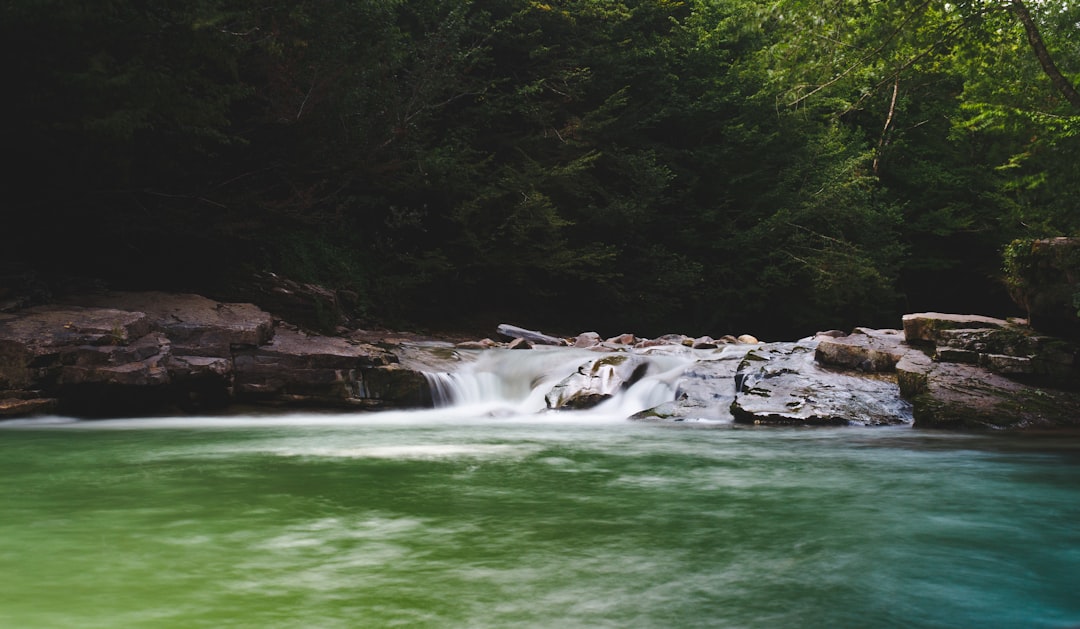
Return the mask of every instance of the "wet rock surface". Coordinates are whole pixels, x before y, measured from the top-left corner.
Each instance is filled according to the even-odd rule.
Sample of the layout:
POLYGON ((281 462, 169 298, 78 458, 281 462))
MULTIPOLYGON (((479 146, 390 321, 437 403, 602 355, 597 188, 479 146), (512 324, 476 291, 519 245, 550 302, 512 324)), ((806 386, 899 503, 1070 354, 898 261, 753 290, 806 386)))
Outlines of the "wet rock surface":
POLYGON ((1052 388, 1032 386, 974 365, 961 363, 935 362, 924 357, 913 356, 902 361, 898 368, 902 388, 906 396, 911 399, 916 427, 958 429, 989 429, 993 430, 1080 427, 1080 394, 1052 388))
POLYGON ((910 406, 900 398, 899 388, 894 379, 828 369, 814 359, 817 341, 810 340, 800 343, 772 343, 751 350, 740 363, 735 376, 736 394, 730 408, 735 422, 774 425, 886 425, 911 423, 910 406))
POLYGON ((649 363, 643 356, 631 354, 613 354, 599 357, 581 365, 576 372, 559 382, 545 397, 549 409, 580 409, 592 407, 610 398, 617 392, 630 386, 642 378, 649 370, 649 363))
POLYGON ((736 396, 736 375, 740 364, 750 347, 732 345, 707 355, 685 369, 678 381, 674 400, 635 414, 632 418, 637 420, 682 422, 689 421, 717 421, 726 422, 732 420, 731 405, 736 396))

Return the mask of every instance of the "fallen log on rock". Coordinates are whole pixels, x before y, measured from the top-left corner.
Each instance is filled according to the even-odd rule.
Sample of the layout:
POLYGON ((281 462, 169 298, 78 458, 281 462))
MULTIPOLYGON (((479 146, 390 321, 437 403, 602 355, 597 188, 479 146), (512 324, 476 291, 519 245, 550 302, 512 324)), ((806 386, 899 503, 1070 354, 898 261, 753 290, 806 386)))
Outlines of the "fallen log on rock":
POLYGON ((508 324, 500 324, 497 328, 497 333, 509 340, 522 339, 530 343, 534 344, 556 346, 564 346, 568 345, 567 341, 564 339, 548 335, 541 332, 529 330, 508 324))

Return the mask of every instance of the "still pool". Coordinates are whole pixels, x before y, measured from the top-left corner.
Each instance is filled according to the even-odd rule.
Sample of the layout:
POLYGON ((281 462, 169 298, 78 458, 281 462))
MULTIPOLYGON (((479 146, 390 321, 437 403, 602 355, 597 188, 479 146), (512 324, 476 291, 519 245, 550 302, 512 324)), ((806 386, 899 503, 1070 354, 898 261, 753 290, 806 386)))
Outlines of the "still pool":
POLYGON ((380 627, 904 627, 1074 627, 1080 625, 1080 438, 960 435, 895 428, 779 429, 663 426, 581 414, 475 418, 435 410, 410 413, 122 420, 71 422, 45 420, 0 424, 0 628, 380 627))

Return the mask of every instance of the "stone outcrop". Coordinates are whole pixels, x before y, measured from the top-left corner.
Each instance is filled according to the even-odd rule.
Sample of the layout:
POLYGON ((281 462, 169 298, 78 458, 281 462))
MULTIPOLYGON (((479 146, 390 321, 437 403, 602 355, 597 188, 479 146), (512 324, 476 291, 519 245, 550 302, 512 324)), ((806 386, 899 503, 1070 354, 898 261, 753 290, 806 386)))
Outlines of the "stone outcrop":
POLYGON ((1015 429, 1080 427, 1080 397, 1077 393, 1051 388, 1031 386, 971 364, 932 361, 927 356, 914 353, 900 362, 897 368, 901 390, 912 401, 916 427, 956 429, 1015 429))
POLYGON ((898 330, 876 330, 858 327, 849 335, 840 336, 835 334, 819 335, 814 358, 822 364, 868 372, 890 372, 894 370, 897 363, 910 349, 904 342, 904 335, 898 330))
POLYGON ((150 292, 100 294, 72 299, 88 305, 51 305, 25 309, 0 317, 0 417, 53 412, 84 416, 159 412, 174 408, 185 411, 210 410, 238 401, 271 404, 305 404, 328 407, 417 406, 430 405, 430 393, 421 373, 395 365, 397 358, 384 348, 354 340, 305 334, 288 328, 274 329, 271 315, 250 304, 219 303, 201 296, 150 292))
POLYGON ((1030 323, 1036 330, 1080 341, 1080 238, 1059 237, 1047 239, 1029 240, 1019 240, 1010 244, 1005 253, 1007 275, 1006 282, 1013 300, 1026 310, 1030 323))
POLYGON ((88 307, 117 309, 146 315, 151 326, 168 337, 175 355, 226 357, 237 347, 255 347, 269 342, 275 331, 271 315, 252 304, 240 303, 221 303, 196 294, 153 292, 106 292, 70 297, 66 300, 88 307))
POLYGON ((963 315, 928 312, 903 315, 902 321, 905 341, 912 344, 935 344, 940 336, 940 332, 946 330, 1001 329, 1009 323, 1005 320, 978 315, 963 315))
POLYGON ((896 365, 898 382, 902 394, 912 402, 915 426, 928 428, 1003 429, 1055 428, 1080 426, 1080 365, 1077 360, 1078 347, 1063 340, 1041 334, 1021 322, 980 317, 921 313, 903 317, 908 344, 915 346, 896 365))
POLYGON ((819 341, 808 340, 800 343, 772 343, 750 350, 739 365, 735 378, 736 395, 731 405, 731 412, 735 422, 772 425, 882 425, 911 423, 910 407, 900 398, 898 387, 894 379, 842 372, 821 367, 814 358, 819 341))
MULTIPOLYGON (((280 330, 268 344, 237 350, 233 361, 237 399, 278 403, 297 403, 331 407, 372 406, 391 401, 392 396, 383 396, 385 388, 367 381, 389 384, 391 379, 370 375, 372 371, 389 367, 398 360, 386 350, 370 345, 353 343, 341 338, 310 335, 298 331, 280 330)), ((414 391, 408 397, 419 400, 422 396, 414 391)))

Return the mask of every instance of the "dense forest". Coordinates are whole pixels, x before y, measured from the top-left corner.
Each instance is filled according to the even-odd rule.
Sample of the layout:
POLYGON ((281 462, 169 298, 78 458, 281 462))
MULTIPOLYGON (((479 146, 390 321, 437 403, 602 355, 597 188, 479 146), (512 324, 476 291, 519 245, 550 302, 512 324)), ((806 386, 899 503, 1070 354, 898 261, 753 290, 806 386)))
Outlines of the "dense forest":
POLYGON ((40 271, 103 278, 118 286, 198 290, 260 270, 352 292, 359 316, 371 322, 436 326, 501 319, 575 333, 585 326, 605 332, 790 335, 855 324, 895 326, 900 312, 929 309, 1011 314, 1000 276, 1002 250, 1012 239, 1074 234, 1080 230, 1080 4, 1071 0, 307 0, 253 3, 236 0, 12 0, 0 6, 0 44, 8 61, 6 96, 0 100, 0 136, 6 153, 2 258, 40 271))

